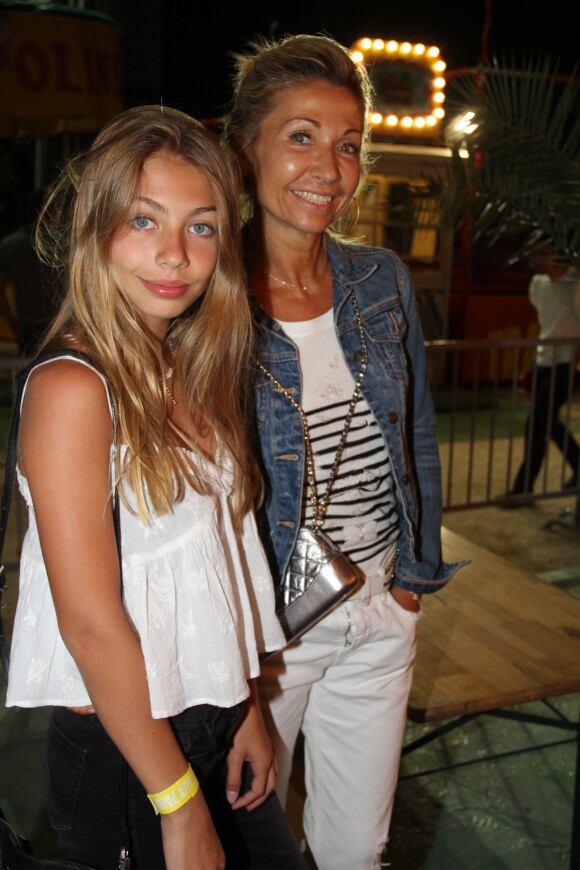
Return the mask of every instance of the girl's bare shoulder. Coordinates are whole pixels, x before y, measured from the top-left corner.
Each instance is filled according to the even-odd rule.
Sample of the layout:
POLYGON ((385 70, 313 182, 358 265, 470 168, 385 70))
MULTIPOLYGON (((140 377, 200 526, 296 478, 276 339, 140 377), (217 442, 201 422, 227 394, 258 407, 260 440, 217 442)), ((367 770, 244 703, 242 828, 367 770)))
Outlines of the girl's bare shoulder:
POLYGON ((22 406, 22 420, 23 428, 31 428, 41 432, 44 428, 54 432, 62 428, 73 429, 81 436, 85 433, 94 436, 99 430, 108 438, 111 427, 111 416, 104 382, 96 370, 79 361, 68 358, 59 358, 40 365, 33 369, 29 376, 22 406))

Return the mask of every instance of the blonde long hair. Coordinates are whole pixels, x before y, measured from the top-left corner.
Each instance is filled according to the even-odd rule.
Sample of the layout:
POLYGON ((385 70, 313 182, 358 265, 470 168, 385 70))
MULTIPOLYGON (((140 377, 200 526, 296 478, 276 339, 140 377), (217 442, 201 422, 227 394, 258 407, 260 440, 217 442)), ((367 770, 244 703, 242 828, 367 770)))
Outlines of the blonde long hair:
POLYGON ((164 514, 183 498, 187 481, 199 492, 206 492, 209 485, 200 471, 197 455, 180 450, 169 423, 157 343, 115 280, 108 255, 113 235, 131 207, 145 160, 164 151, 188 161, 202 172, 211 186, 217 208, 218 254, 216 269, 199 301, 171 323, 168 331, 178 376, 185 387, 186 400, 194 421, 212 427, 218 443, 231 455, 234 465, 233 505, 238 523, 259 490, 258 474, 246 437, 245 410, 248 399, 248 358, 253 330, 241 256, 239 206, 240 182, 237 162, 218 137, 188 115, 166 107, 146 106, 126 110, 106 124, 86 153, 71 160, 50 192, 37 227, 37 245, 43 258, 65 270, 67 284, 62 305, 40 348, 75 346, 86 352, 108 381, 116 407, 120 441, 127 445, 120 478, 134 490, 140 516, 147 522, 153 514, 164 514))

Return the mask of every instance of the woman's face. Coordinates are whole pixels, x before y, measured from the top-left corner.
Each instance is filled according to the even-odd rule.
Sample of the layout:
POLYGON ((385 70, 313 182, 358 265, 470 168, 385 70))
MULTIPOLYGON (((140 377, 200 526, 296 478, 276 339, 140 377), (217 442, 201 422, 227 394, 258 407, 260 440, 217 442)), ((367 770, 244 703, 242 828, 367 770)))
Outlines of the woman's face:
POLYGON ((202 294, 216 267, 218 252, 217 217, 214 195, 205 175, 185 159, 167 152, 160 152, 145 161, 132 207, 113 235, 110 256, 115 276, 123 292, 135 306, 152 332, 160 338, 164 336, 170 321, 181 314, 202 294))
POLYGON ((363 108, 351 91, 320 80, 310 84, 291 87, 281 93, 275 107, 262 122, 257 139, 252 143, 246 155, 254 182, 257 204, 261 210, 265 228, 287 229, 295 232, 320 234, 345 212, 357 188, 360 177, 360 153, 363 136, 363 108))

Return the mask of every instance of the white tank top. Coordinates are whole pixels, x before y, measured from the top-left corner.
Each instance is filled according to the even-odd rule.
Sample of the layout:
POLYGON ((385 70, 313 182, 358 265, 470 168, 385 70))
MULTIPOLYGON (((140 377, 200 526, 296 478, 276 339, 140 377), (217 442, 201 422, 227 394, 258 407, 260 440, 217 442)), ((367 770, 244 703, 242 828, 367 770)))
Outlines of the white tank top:
MULTIPOLYGON (((154 519, 151 526, 146 526, 121 503, 123 597, 127 613, 139 636, 146 665, 153 717, 160 718, 177 714, 201 702, 228 708, 248 696, 247 680, 259 674, 258 652, 279 649, 285 640, 274 610, 273 584, 253 514, 246 515, 241 534, 235 532, 231 505, 232 467, 226 456, 219 469, 206 462, 206 472, 215 483, 215 493, 203 496, 188 487, 184 500, 174 506, 172 512, 154 519)), ((7 706, 33 707, 47 705, 82 706, 91 703, 82 678, 58 631, 56 615, 42 556, 34 511, 27 480, 17 468, 18 485, 27 505, 29 522, 21 553, 19 594, 12 639, 7 706)), ((126 486, 128 502, 134 494, 126 486)), ((110 661, 110 668, 123 664, 110 661)))

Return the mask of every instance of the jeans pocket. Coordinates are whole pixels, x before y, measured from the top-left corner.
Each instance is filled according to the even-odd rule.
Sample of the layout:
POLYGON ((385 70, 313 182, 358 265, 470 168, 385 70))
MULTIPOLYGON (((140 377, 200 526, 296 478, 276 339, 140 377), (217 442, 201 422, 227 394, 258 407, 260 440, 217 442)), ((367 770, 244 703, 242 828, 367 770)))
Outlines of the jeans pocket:
POLYGON ((423 612, 421 608, 416 611, 411 611, 404 608, 395 598, 391 593, 388 592, 387 601, 394 614, 397 614, 399 618, 409 625, 414 625, 423 617, 423 612))
POLYGON ((47 813, 52 827, 57 831, 71 830, 85 762, 86 751, 77 745, 56 726, 53 716, 49 724, 46 741, 44 758, 47 780, 47 813))

